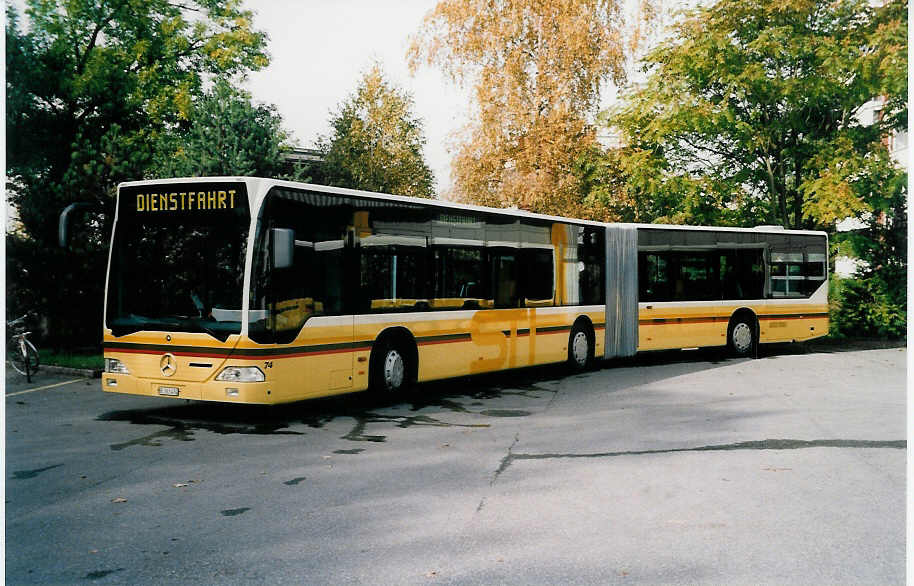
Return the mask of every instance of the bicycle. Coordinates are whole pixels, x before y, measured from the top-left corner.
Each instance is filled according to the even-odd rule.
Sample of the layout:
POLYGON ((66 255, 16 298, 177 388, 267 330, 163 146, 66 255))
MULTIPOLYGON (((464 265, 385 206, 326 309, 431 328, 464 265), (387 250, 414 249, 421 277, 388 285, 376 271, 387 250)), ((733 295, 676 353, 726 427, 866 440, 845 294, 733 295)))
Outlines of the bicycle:
POLYGON ((6 351, 7 360, 11 367, 19 373, 26 376, 27 382, 31 383, 31 375, 36 372, 39 366, 39 354, 37 348, 28 338, 31 332, 26 330, 25 322, 28 314, 7 323, 8 334, 6 351))

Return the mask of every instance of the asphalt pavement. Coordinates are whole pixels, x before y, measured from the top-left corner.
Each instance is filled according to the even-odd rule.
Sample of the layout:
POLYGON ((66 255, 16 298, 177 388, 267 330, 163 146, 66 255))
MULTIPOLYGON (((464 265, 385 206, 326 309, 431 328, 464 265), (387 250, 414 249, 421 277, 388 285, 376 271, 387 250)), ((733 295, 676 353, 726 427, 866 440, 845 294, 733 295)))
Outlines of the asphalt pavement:
POLYGON ((648 353, 577 375, 547 367, 425 384, 406 397, 390 399, 360 394, 268 408, 103 394, 98 381, 40 372, 30 385, 13 373, 6 376, 6 583, 250 584, 903 584, 905 580, 905 347, 870 350, 779 346, 764 349, 759 359, 730 359, 720 351, 648 353))

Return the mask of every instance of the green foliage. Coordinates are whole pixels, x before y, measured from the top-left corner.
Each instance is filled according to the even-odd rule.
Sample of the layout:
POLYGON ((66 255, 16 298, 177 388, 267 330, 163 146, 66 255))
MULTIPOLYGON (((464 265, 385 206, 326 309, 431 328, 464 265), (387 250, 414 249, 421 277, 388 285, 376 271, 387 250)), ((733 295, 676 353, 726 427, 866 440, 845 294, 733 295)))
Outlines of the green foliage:
POLYGON ((265 34, 252 28, 250 11, 243 9, 239 0, 119 0, 111 3, 92 0, 26 0, 27 27, 14 7, 7 7, 6 47, 7 135, 7 196, 18 212, 23 230, 7 237, 8 313, 13 314, 26 306, 45 317, 51 344, 99 339, 105 259, 117 183, 145 177, 160 137, 189 122, 195 98, 201 94, 204 80, 229 78, 266 65, 265 34), (81 228, 75 250, 68 252, 56 248, 57 218, 63 208, 74 201, 94 202, 97 210, 81 228))
MULTIPOLYGON (((282 128, 280 117, 272 105, 252 105, 250 95, 220 79, 211 90, 193 103, 189 123, 166 133, 159 139, 151 168, 147 173, 152 177, 179 177, 239 175, 273 177, 286 176, 286 167, 281 154, 289 148, 284 144, 288 136, 282 128)), ((291 178, 300 179, 299 170, 291 178)))
POLYGON ((587 202, 612 210, 620 219, 653 222, 737 225, 775 224, 790 228, 827 230, 838 248, 865 261, 865 267, 839 290, 835 331, 886 336, 903 334, 906 316, 905 289, 907 236, 906 197, 907 174, 890 158, 887 146, 891 133, 907 125, 907 5, 900 0, 878 5, 862 0, 719 0, 690 12, 675 26, 671 37, 644 58, 645 83, 627 94, 618 109, 602 114, 607 125, 621 132, 626 146, 583 160, 579 172, 585 181, 587 202), (850 233, 836 233, 836 223, 848 217, 861 219, 867 227, 850 233), (874 121, 858 115, 869 106, 879 107, 874 121))
POLYGON ((83 353, 64 351, 57 351, 49 349, 39 348, 39 359, 41 365, 52 365, 78 369, 103 370, 104 366, 104 358, 102 354, 94 353, 83 353))
POLYGON ((892 174, 873 187, 879 194, 879 213, 865 216, 865 227, 854 231, 835 234, 833 241, 840 248, 848 251, 866 262, 856 271, 853 279, 846 279, 836 298, 839 309, 838 313, 833 312, 834 330, 842 335, 873 335, 881 337, 904 337, 906 332, 907 270, 907 236, 908 232, 906 174, 892 174))
POLYGON ((434 197, 434 175, 422 157, 422 148, 425 143, 422 122, 412 113, 413 101, 409 94, 391 85, 385 78, 380 66, 375 64, 365 75, 354 93, 341 104, 339 109, 331 118, 332 135, 319 139, 318 147, 325 157, 320 169, 322 183, 350 188, 418 197, 434 197))
POLYGON ((15 318, 27 312, 36 313, 40 320, 34 333, 39 346, 96 345, 101 343, 102 306, 106 256, 104 248, 81 245, 77 251, 72 252, 39 243, 35 240, 15 234, 6 234, 6 309, 8 318, 15 318))
POLYGON ((581 186, 584 205, 591 209, 594 216, 614 221, 651 223, 735 225, 738 219, 722 205, 720 193, 712 183, 713 179, 705 177, 694 177, 672 173, 669 163, 655 151, 633 148, 622 148, 604 152, 597 148, 591 148, 578 158, 574 172, 581 186))
POLYGON ((898 280, 896 275, 885 276, 881 274, 867 279, 846 279, 832 278, 838 284, 830 292, 832 303, 830 310, 831 325, 830 334, 837 337, 859 337, 904 338, 906 334, 906 289, 903 279, 898 280))
POLYGON ((29 30, 21 30, 18 13, 12 7, 7 10, 7 87, 14 99, 8 104, 7 122, 8 154, 7 170, 12 182, 12 201, 18 206, 27 234, 44 239, 54 234, 46 227, 48 210, 59 210, 69 202, 92 200, 104 204, 119 181, 138 178, 149 161, 148 145, 165 129, 189 118, 193 95, 199 95, 204 77, 224 78, 266 66, 265 35, 250 28, 251 12, 242 9, 238 0, 195 0, 177 4, 164 0, 126 0, 119 2, 28 0, 29 30))
POLYGON ((874 184, 900 172, 885 155, 881 140, 906 118, 906 14, 898 0, 874 9, 864 0, 785 2, 781 0, 722 0, 689 13, 674 29, 672 37, 644 58, 647 82, 626 96, 621 106, 607 115, 608 124, 621 130, 628 145, 617 154, 629 193, 613 192, 595 195, 601 200, 626 199, 634 189, 642 201, 667 196, 670 186, 689 186, 662 212, 646 210, 646 218, 676 217, 704 223, 722 218, 738 223, 768 223, 794 228, 831 227, 836 217, 881 211, 874 184), (882 123, 865 124, 855 114, 865 103, 882 94, 886 99, 882 123), (694 214, 694 196, 706 201, 705 210, 694 214), (644 169, 657 176, 645 181, 644 169))

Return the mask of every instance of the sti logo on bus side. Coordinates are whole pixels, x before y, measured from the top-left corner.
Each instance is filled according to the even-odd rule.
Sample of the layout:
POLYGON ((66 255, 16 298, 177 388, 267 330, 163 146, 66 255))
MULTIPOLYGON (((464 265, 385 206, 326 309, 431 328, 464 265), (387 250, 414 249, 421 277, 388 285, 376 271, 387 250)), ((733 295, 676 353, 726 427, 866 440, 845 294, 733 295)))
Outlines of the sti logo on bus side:
POLYGON ((226 190, 173 192, 169 193, 137 193, 136 198, 136 212, 162 212, 184 210, 192 210, 203 211, 225 209, 234 209, 236 190, 230 189, 226 190))

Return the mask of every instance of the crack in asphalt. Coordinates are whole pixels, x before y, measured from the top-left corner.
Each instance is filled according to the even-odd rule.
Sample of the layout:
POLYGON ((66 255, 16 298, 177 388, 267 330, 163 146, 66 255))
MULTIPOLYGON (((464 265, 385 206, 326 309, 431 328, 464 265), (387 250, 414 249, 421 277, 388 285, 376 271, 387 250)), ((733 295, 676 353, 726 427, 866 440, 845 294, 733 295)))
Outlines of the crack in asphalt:
POLYGON ((587 453, 549 453, 535 454, 513 453, 513 449, 517 442, 517 436, 495 473, 490 485, 494 484, 497 480, 515 461, 522 460, 571 459, 591 458, 590 459, 693 452, 752 450, 790 450, 823 447, 832 448, 883 449, 906 449, 906 440, 857 440, 839 439, 805 440, 783 439, 773 439, 683 448, 587 453))
MULTIPOLYGON (((507 450, 506 456, 502 460, 500 465, 490 482, 490 486, 494 485, 501 473, 510 465, 513 454, 512 452, 514 447, 519 441, 519 432, 515 434, 513 441, 507 450)), ((480 501, 475 512, 477 513, 481 512, 485 505, 486 501, 485 495, 480 501)))

